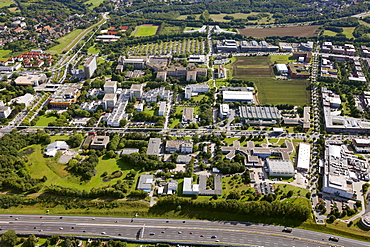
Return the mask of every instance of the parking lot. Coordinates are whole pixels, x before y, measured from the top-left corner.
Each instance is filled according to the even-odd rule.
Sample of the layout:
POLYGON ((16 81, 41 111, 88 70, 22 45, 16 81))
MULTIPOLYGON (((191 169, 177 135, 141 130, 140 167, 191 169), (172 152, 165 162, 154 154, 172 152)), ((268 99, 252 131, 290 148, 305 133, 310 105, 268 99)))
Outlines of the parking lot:
POLYGON ((258 185, 258 183, 254 184, 254 188, 255 188, 257 194, 266 195, 264 194, 274 193, 274 189, 272 183, 262 182, 261 181, 258 185))

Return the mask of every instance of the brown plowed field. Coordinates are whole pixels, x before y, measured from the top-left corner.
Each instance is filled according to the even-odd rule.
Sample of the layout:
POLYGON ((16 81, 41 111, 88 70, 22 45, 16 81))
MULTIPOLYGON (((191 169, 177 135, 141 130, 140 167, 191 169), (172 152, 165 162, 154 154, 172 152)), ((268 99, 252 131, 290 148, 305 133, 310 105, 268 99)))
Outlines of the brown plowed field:
POLYGON ((312 37, 316 35, 319 27, 322 27, 319 25, 313 25, 311 26, 301 26, 287 27, 265 28, 252 28, 238 29, 239 33, 246 36, 251 36, 257 38, 261 38, 273 36, 279 36, 283 37, 285 36, 306 37, 312 37))

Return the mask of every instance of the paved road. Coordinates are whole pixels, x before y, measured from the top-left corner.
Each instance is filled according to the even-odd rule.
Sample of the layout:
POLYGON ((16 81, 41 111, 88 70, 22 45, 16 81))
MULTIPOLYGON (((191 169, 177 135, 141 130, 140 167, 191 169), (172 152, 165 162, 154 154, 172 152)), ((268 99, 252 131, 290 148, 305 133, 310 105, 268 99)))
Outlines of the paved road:
POLYGON ((269 225, 220 221, 183 220, 134 218, 102 217, 72 216, 54 216, 44 215, 41 219, 39 215, 0 215, 1 233, 13 228, 17 233, 36 234, 46 234, 102 236, 116 238, 135 239, 139 236, 140 240, 162 240, 192 242, 224 243, 240 245, 279 246, 354 246, 358 247, 369 246, 369 243, 349 239, 340 237, 340 241, 336 243, 327 240, 331 235, 299 229, 293 229, 292 233, 282 233, 282 226, 273 226, 269 225), (211 237, 216 235, 216 239, 211 237))

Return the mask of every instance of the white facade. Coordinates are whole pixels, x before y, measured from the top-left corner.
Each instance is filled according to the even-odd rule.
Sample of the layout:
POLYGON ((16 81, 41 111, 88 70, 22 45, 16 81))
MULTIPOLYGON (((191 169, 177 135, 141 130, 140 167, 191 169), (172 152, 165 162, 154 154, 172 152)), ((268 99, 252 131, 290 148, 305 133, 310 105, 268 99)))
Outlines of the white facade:
POLYGON ((227 104, 221 104, 220 107, 220 117, 221 119, 228 118, 230 114, 230 112, 229 105, 227 104))
POLYGON ((34 98, 34 96, 32 94, 28 93, 27 92, 24 96, 20 96, 20 97, 14 99, 14 103, 15 102, 19 104, 25 104, 26 107, 30 106, 34 98))
POLYGON ((167 106, 166 102, 162 101, 159 105, 158 116, 164 116, 166 111, 166 104, 167 106))
POLYGON ((185 99, 189 99, 193 96, 199 95, 197 94, 199 93, 204 93, 208 92, 209 88, 210 87, 206 84, 190 84, 192 85, 187 85, 185 88, 185 99))
POLYGON ((249 103, 253 103, 254 102, 253 97, 253 93, 248 91, 223 91, 223 98, 224 102, 230 102, 241 101, 249 103))
POLYGON ((105 94, 104 98, 103 99, 105 109, 110 109, 114 108, 115 105, 117 101, 116 94, 105 94))
POLYGON ((193 184, 193 178, 186 178, 185 176, 183 183, 183 194, 185 195, 189 195, 198 194, 199 192, 199 184, 193 184))
POLYGON ((115 81, 107 81, 104 85, 104 92, 107 94, 115 94, 117 90, 117 82, 115 81))
POLYGON ((266 162, 269 172, 269 176, 276 177, 293 177, 295 173, 295 171, 292 162, 289 160, 281 160, 267 159, 266 162))
POLYGON ((8 106, 1 106, 0 109, 0 118, 6 118, 10 115, 12 111, 10 107, 8 106))
POLYGON ((297 163, 297 170, 304 171, 302 172, 307 172, 309 171, 310 161, 310 144, 304 143, 300 143, 299 146, 298 158, 297 163))
POLYGON ((288 69, 286 65, 287 64, 276 64, 275 66, 277 71, 283 73, 281 74, 285 74, 288 73, 288 69))
POLYGON ((93 74, 95 71, 97 67, 97 63, 96 58, 95 56, 92 56, 88 58, 85 63, 84 66, 85 77, 88 78, 90 78, 93 74))

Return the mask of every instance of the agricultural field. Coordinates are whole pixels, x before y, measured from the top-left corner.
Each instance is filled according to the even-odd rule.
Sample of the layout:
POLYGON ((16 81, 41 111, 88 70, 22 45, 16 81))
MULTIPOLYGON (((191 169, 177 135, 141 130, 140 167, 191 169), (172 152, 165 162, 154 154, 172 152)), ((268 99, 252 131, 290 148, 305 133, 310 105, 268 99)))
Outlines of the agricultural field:
POLYGON ((141 25, 136 27, 132 35, 136 37, 151 36, 155 35, 159 26, 157 26, 150 24, 144 24, 146 25, 141 25))
POLYGON ((264 17, 258 20, 249 20, 249 22, 253 22, 254 23, 256 22, 260 24, 272 22, 274 22, 274 18, 272 18, 272 14, 268 13, 258 12, 253 12, 246 14, 247 13, 243 13, 225 14, 210 14, 210 17, 213 21, 218 22, 229 22, 232 20, 225 20, 224 17, 227 16, 231 16, 235 19, 247 19, 248 16, 251 16, 261 14, 267 14, 270 16, 268 17, 264 17))
POLYGON ((234 63, 232 63, 233 77, 239 79, 246 77, 272 77, 274 74, 272 69, 267 58, 263 56, 256 56, 258 57, 240 58, 238 57, 234 63))
POLYGON ((6 7, 10 6, 13 2, 12 0, 0 0, 0 8, 6 7))
POLYGON ((233 78, 238 79, 243 79, 254 82, 258 90, 258 100, 260 104, 282 104, 303 105, 309 103, 309 92, 305 89, 309 86, 309 81, 297 79, 285 80, 275 80, 272 65, 274 61, 280 61, 284 62, 288 61, 290 57, 285 57, 273 56, 271 57, 261 56, 255 57, 239 57, 231 64, 233 72, 233 78))
POLYGON ((273 36, 281 36, 281 37, 285 36, 306 37, 311 37, 316 36, 320 25, 313 25, 311 26, 305 26, 287 27, 265 28, 252 28, 238 29, 239 33, 246 36, 251 36, 257 38, 263 38, 273 36))
POLYGON ((192 39, 188 39, 186 40, 174 41, 155 43, 150 43, 148 44, 142 43, 135 46, 128 47, 126 50, 126 54, 145 54, 149 55, 162 54, 168 54, 170 53, 179 55, 188 53, 201 54, 205 53, 207 44, 204 40, 192 39))

